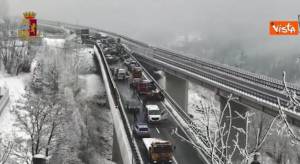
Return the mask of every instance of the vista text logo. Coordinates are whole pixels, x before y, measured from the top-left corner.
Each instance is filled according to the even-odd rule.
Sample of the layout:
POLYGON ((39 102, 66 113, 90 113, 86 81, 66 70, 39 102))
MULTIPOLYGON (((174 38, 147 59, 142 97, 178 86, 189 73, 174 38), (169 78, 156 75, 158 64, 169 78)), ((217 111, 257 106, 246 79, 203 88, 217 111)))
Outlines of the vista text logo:
POLYGON ((269 27, 269 34, 272 35, 292 35, 294 36, 299 34, 299 30, 298 21, 271 21, 269 27))

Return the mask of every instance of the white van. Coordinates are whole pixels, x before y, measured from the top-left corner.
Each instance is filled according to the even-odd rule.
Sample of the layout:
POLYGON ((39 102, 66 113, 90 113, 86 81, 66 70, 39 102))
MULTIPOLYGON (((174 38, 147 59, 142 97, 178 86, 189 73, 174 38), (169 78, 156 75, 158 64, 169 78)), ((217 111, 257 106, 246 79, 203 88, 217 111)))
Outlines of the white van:
POLYGON ((126 78, 127 73, 125 69, 117 69, 116 76, 117 80, 125 80, 126 78))
POLYGON ((150 122, 159 122, 161 119, 161 113, 159 108, 158 105, 146 105, 147 115, 147 121, 150 122))

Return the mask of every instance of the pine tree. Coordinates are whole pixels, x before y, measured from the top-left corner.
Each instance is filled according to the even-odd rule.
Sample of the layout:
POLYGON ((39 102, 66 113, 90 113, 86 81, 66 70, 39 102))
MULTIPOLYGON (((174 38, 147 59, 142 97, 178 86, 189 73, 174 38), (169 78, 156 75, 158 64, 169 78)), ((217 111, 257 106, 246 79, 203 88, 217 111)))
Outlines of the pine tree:
POLYGON ((43 89, 43 80, 42 71, 42 67, 40 63, 38 63, 36 67, 34 69, 32 77, 32 81, 31 85, 33 90, 37 93, 41 92, 43 89))

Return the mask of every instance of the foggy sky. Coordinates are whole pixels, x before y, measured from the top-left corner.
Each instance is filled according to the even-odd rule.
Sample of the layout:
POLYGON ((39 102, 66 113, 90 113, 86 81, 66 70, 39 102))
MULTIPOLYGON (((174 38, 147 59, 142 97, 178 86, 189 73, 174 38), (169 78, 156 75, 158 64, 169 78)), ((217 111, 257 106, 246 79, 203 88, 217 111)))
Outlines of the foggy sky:
POLYGON ((229 42, 235 42, 240 44, 247 49, 256 48, 264 50, 274 46, 274 50, 279 49, 283 50, 292 48, 297 49, 300 45, 300 36, 294 37, 270 37, 268 34, 268 23, 272 20, 297 20, 297 15, 300 14, 300 0, 197 0, 8 0, 9 4, 10 14, 16 16, 21 15, 23 11, 32 10, 37 12, 37 18, 44 18, 52 20, 64 21, 72 23, 94 26, 103 29, 127 35, 131 37, 157 45, 159 44, 166 45, 181 37, 193 36, 193 38, 202 39, 210 39, 211 42, 217 41, 225 44, 229 42))

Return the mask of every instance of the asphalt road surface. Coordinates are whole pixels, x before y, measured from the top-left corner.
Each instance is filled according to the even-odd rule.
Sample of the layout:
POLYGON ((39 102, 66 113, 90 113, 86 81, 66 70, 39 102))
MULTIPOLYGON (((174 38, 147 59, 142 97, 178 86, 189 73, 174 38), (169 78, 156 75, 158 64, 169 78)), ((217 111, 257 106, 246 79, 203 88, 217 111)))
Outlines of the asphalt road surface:
MULTIPOLYGON (((192 145, 180 139, 171 133, 177 126, 177 124, 172 118, 166 110, 164 102, 155 101, 151 101, 146 104, 154 104, 158 105, 162 112, 164 113, 162 117, 165 118, 161 122, 153 124, 148 124, 151 132, 150 133, 151 137, 155 138, 159 138, 171 141, 175 147, 173 154, 174 156, 174 164, 204 164, 204 163, 197 151, 193 147, 192 145)), ((119 81, 115 80, 119 91, 124 101, 125 100, 133 100, 140 101, 140 99, 136 92, 131 88, 130 88, 128 80, 119 81)), ((147 122, 145 119, 145 109, 143 109, 136 115, 136 119, 134 119, 134 115, 132 112, 126 111, 127 116, 131 125, 133 125, 134 121, 143 122, 147 122)), ((148 159, 146 149, 143 144, 142 139, 137 139, 137 141, 142 157, 146 163, 150 163, 148 159)), ((122 68, 127 69, 127 67, 120 61, 117 63, 109 65, 112 68, 122 68)), ((183 135, 179 129, 178 130, 179 134, 183 135)))

